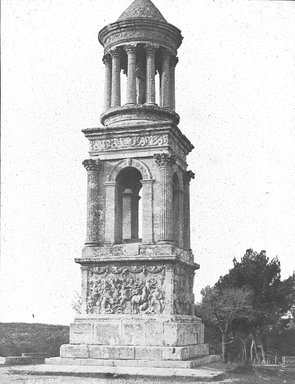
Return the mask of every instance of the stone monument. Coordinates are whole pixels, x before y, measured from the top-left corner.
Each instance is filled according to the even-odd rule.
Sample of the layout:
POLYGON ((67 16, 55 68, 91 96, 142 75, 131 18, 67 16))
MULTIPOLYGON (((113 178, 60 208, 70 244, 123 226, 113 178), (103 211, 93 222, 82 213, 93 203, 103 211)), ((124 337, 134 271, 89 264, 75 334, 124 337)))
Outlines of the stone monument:
POLYGON ((179 117, 175 110, 175 69, 178 61, 177 51, 182 41, 181 32, 174 26, 169 24, 150 0, 134 0, 117 21, 104 27, 97 36, 104 49, 103 61, 105 68, 105 107, 101 117, 101 127, 84 129, 84 133, 89 142, 89 158, 83 162, 87 172, 88 184, 87 209, 87 235, 81 258, 74 260, 81 266, 82 280, 82 312, 70 327, 70 344, 61 346, 60 357, 48 359, 47 363, 69 364, 166 367, 189 368, 210 361, 208 345, 204 344, 204 328, 201 320, 194 315, 194 297, 193 293, 194 271, 200 267, 195 263, 190 244, 190 181, 195 175, 187 169, 186 157, 194 147, 178 127, 179 117), (122 102, 121 87, 126 78, 126 99, 122 102))

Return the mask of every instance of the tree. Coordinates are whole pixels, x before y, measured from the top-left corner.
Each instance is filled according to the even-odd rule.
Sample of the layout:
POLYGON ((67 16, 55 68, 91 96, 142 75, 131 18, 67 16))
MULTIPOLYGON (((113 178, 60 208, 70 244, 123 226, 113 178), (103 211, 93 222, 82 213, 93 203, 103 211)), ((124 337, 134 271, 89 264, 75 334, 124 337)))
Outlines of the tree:
POLYGON ((252 293, 249 289, 241 288, 235 288, 231 287, 222 289, 222 288, 213 287, 213 288, 208 286, 201 291, 202 296, 202 303, 196 307, 196 314, 202 318, 207 323, 217 326, 221 333, 222 343, 222 357, 224 362, 226 359, 226 341, 233 319, 251 318, 252 314, 252 293))
POLYGON ((276 258, 270 260, 266 255, 264 250, 258 253, 249 248, 239 263, 236 259, 233 260, 234 266, 226 275, 220 278, 216 286, 220 288, 227 288, 231 287, 240 288, 250 288, 253 292, 253 306, 255 311, 255 315, 252 320, 252 326, 258 326, 272 322, 276 322, 279 317, 289 309, 289 303, 286 294, 286 287, 282 284, 280 274, 280 261, 276 258))
POLYGON ((241 328, 246 336, 251 336, 252 343, 250 351, 256 350, 257 338, 261 345, 262 359, 265 360, 263 344, 263 334, 265 329, 280 323, 282 316, 288 312, 294 303, 294 275, 281 282, 280 269, 280 263, 277 257, 270 260, 266 255, 266 251, 263 250, 259 253, 249 248, 239 262, 235 259, 233 260, 234 266, 225 276, 220 277, 215 288, 222 290, 232 288, 238 288, 251 289, 253 293, 253 312, 251 318, 245 319, 240 319, 234 322, 234 327, 236 331, 241 333, 241 328))

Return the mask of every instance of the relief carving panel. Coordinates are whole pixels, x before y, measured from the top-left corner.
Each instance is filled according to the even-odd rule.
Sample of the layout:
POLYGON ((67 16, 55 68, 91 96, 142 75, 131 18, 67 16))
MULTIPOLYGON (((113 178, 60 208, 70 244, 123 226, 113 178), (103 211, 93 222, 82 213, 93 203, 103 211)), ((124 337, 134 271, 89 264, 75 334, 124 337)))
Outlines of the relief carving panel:
POLYGON ((146 266, 130 265, 128 266, 117 266, 89 267, 88 272, 87 307, 87 312, 91 314, 151 314, 161 314, 165 307, 165 292, 164 288, 165 274, 165 266, 146 266))

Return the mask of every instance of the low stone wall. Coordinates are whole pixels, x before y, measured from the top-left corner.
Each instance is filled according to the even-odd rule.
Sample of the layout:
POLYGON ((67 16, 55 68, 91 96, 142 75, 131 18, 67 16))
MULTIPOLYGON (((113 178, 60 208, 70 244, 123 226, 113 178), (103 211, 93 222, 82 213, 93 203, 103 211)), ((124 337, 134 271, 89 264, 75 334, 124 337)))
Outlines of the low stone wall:
POLYGON ((9 357, 0 357, 0 365, 17 365, 32 364, 32 358, 28 356, 11 356, 9 357))

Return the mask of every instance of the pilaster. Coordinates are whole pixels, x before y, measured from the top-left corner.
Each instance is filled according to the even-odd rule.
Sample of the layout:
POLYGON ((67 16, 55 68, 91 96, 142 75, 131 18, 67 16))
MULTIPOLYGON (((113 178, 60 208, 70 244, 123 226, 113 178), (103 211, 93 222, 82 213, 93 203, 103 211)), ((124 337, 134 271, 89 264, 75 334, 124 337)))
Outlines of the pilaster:
POLYGON ((88 181, 87 188, 87 231, 85 245, 99 245, 99 192, 99 181, 98 179, 99 175, 99 171, 101 167, 101 162, 98 160, 91 159, 83 161, 83 165, 87 171, 87 177, 88 181))
POLYGON ((183 224, 184 232, 184 247, 185 249, 189 249, 191 248, 190 239, 190 183, 191 179, 194 179, 195 175, 192 171, 187 171, 184 175, 184 193, 183 197, 184 201, 183 200, 184 218, 184 226, 183 224))
POLYGON ((113 244, 115 241, 115 216, 116 210, 115 212, 116 196, 116 184, 115 180, 110 182, 105 182, 105 237, 105 243, 108 244, 113 244))
POLYGON ((142 244, 148 244, 153 243, 153 187, 153 181, 155 180, 149 179, 141 180, 142 186, 142 202, 143 200, 142 209, 142 215, 143 219, 142 228, 142 244))
POLYGON ((161 196, 160 204, 161 208, 160 215, 160 227, 159 242, 173 242, 173 205, 172 207, 173 199, 172 174, 172 166, 175 162, 175 156, 170 154, 163 153, 161 154, 155 154, 154 157, 157 165, 158 165, 160 172, 161 196))

